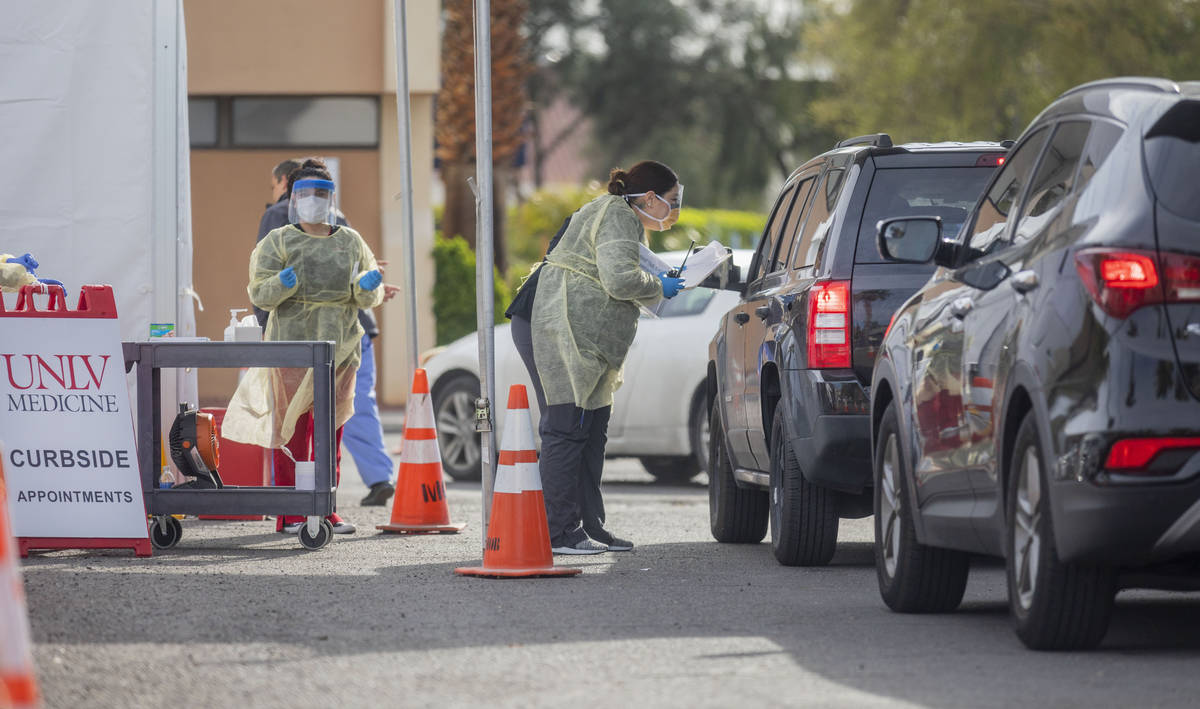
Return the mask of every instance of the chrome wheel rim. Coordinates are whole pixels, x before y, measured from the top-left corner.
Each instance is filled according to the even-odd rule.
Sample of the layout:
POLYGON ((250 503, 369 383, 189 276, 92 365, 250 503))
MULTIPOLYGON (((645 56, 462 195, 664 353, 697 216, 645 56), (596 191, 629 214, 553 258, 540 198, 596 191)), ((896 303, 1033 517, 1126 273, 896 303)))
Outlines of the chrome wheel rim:
POLYGON ((480 453, 474 429, 474 402, 471 394, 465 391, 452 392, 443 402, 436 416, 440 452, 446 464, 457 469, 464 469, 479 465, 480 453))
POLYGON ((707 472, 709 468, 708 461, 708 457, 710 449, 711 441, 710 421, 708 416, 701 414, 698 418, 699 440, 700 444, 697 451, 699 466, 702 472, 707 472))
POLYGON ((901 535, 900 523, 901 502, 899 492, 899 455, 896 436, 892 433, 886 440, 882 463, 879 518, 882 535, 880 542, 886 575, 890 578, 894 577, 896 569, 901 535))
POLYGON ((1023 610, 1030 610, 1036 590, 1038 565, 1040 556, 1041 540, 1040 536, 1041 492, 1040 464, 1034 447, 1030 446, 1025 450, 1017 483, 1013 529, 1013 563, 1015 587, 1018 603, 1023 610))

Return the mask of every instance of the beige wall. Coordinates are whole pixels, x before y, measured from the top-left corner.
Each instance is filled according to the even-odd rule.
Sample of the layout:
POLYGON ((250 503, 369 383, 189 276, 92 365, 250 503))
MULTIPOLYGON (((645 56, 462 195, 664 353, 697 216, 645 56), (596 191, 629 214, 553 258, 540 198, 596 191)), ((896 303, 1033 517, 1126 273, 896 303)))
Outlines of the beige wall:
POLYGON ((188 77, 190 94, 377 94, 383 89, 384 6, 380 0, 341 0, 333 4, 327 0, 183 0, 188 41, 188 77), (297 53, 313 59, 298 65, 297 53))
MULTIPOLYGON (((418 293, 419 350, 433 346, 434 328, 431 304, 433 223, 431 198, 433 129, 433 96, 439 85, 440 0, 408 0, 406 9, 413 142, 414 219, 417 284, 404 283, 406 249, 403 237, 401 182, 396 114, 392 0, 346 0, 336 3, 303 0, 183 0, 188 43, 188 78, 190 95, 353 94, 378 96, 380 104, 380 146, 369 150, 284 149, 280 150, 194 150, 191 155, 194 258, 193 278, 206 310, 197 314, 197 335, 219 339, 228 321, 228 308, 250 307, 246 293, 248 259, 263 209, 270 198, 269 171, 281 159, 309 154, 340 157, 341 205, 355 228, 362 233, 378 257, 390 261, 385 280, 418 293), (317 59, 299 67, 289 50, 292 44, 303 48, 302 54, 317 59)), ((378 392, 381 405, 403 404, 411 381, 406 303, 399 297, 377 311, 383 335, 378 341, 378 392)), ((206 404, 224 405, 236 384, 236 371, 200 370, 200 394, 206 404)))

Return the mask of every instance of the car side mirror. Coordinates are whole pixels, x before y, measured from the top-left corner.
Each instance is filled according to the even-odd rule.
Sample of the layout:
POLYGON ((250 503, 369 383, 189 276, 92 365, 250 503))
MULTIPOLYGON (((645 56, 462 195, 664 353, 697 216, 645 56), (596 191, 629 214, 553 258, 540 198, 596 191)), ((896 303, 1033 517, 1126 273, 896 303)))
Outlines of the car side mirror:
POLYGON ((937 217, 904 217, 881 220, 877 225, 877 240, 879 251, 886 260, 903 263, 927 263, 933 258, 941 241, 941 219, 937 217))
POLYGON ((1011 275, 1011 269, 1000 261, 989 261, 989 262, 973 265, 968 267, 958 275, 959 280, 965 284, 974 288, 985 291, 992 290, 1011 275))

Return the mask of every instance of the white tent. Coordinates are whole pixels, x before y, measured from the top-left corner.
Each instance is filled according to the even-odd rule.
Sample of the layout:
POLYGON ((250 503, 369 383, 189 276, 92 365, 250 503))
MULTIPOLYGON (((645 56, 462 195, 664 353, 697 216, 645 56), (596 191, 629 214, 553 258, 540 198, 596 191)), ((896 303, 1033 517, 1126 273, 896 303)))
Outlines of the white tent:
MULTIPOLYGON (((185 33, 181 0, 0 0, 0 191, 0 253, 32 253, 40 262, 39 275, 64 281, 72 306, 82 284, 110 284, 114 287, 123 340, 146 339, 151 323, 173 323, 178 336, 194 336, 185 33)), ((195 402, 195 374, 180 372, 176 381, 163 377, 164 399, 172 400, 175 385, 183 398, 195 402)))

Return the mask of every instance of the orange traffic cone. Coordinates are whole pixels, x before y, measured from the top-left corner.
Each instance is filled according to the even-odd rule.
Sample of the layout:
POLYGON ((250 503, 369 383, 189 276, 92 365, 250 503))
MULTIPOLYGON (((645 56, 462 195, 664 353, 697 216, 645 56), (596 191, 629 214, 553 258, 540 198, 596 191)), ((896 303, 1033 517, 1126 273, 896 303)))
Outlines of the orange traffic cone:
POLYGON ((0 707, 24 709, 39 706, 40 699, 33 668, 29 627, 25 609, 23 588, 17 563, 17 551, 9 523, 2 460, 0 454, 0 638, 4 638, 0 645, 0 707))
POLYGON ((408 401, 403 446, 390 522, 376 527, 386 532, 401 533, 458 533, 466 524, 451 523, 446 501, 442 467, 426 373, 423 369, 417 369, 414 374, 412 393, 408 401))
POLYGON ((554 567, 537 454, 534 445, 527 393, 523 384, 510 387, 507 420, 500 449, 490 517, 482 567, 455 568, 455 574, 494 577, 567 576, 581 573, 581 568, 554 567))

